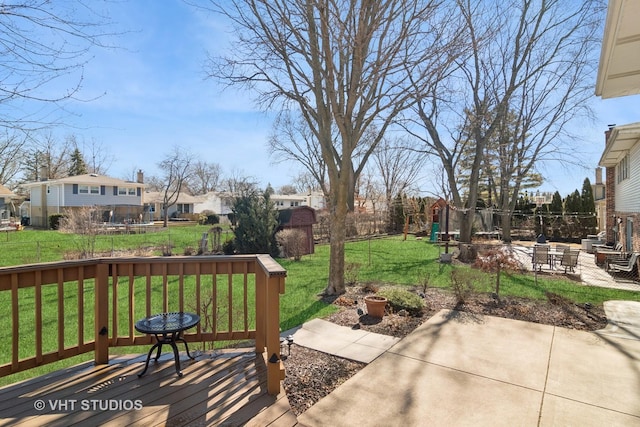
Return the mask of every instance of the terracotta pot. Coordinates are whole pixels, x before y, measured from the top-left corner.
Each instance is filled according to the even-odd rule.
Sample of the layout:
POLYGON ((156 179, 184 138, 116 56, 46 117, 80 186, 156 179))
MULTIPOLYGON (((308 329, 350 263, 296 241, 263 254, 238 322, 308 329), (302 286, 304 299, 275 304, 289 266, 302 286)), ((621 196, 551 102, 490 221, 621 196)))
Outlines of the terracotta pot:
POLYGON ((381 318, 384 316, 387 303, 387 298, 375 295, 365 296, 364 300, 367 307, 367 314, 372 317, 381 318))

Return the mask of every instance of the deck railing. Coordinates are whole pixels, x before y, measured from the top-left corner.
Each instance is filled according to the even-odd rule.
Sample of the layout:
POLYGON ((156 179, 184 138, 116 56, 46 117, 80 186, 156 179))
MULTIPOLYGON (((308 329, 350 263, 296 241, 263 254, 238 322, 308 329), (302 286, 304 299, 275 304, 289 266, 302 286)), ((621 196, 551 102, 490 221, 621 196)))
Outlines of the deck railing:
POLYGON ((155 338, 136 332, 134 326, 137 320, 155 313, 173 311, 188 311, 197 313, 202 319, 198 327, 185 331, 184 338, 190 342, 201 342, 203 346, 210 342, 254 339, 256 352, 266 354, 268 361, 267 380, 269 393, 276 394, 280 391, 280 380, 284 378, 284 369, 280 360, 279 325, 279 295, 284 293, 286 271, 268 255, 239 255, 235 256, 202 256, 105 258, 37 264, 0 268, 0 304, 11 318, 4 317, 5 327, 0 330, 0 342, 10 344, 10 351, 2 350, 0 362, 0 377, 93 351, 96 364, 107 364, 111 347, 151 344, 155 338))

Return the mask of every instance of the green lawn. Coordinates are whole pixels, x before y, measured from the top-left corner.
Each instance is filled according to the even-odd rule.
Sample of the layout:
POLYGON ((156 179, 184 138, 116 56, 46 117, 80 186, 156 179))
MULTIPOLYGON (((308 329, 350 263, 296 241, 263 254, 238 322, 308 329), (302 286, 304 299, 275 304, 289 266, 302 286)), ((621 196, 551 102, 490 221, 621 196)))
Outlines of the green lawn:
MULTIPOLYGON (((33 263, 57 261, 67 258, 82 247, 85 237, 63 233, 53 230, 36 230, 28 229, 17 232, 0 233, 0 244, 3 250, 0 256, 0 267, 33 263)), ((154 255, 161 255, 160 246, 171 247, 172 254, 181 255, 188 249, 197 250, 202 234, 210 229, 210 225, 195 225, 190 226, 172 226, 167 229, 159 228, 151 228, 144 233, 128 234, 96 235, 95 250, 97 254, 109 254, 114 251, 125 250, 146 252, 151 247, 154 255)), ((223 226, 222 242, 233 237, 232 233, 227 226, 223 226)))
MULTIPOLYGON (((358 283, 370 282, 410 287, 425 284, 430 287, 450 289, 450 273, 452 268, 471 268, 438 263, 440 247, 423 240, 408 239, 404 241, 401 236, 386 238, 347 243, 345 253, 348 277, 356 279, 358 283)), ((314 318, 326 316, 335 311, 337 307, 323 303, 318 296, 326 286, 328 275, 329 245, 317 245, 315 254, 303 257, 301 261, 278 260, 287 271, 286 292, 281 298, 281 330, 286 330, 314 318)), ((503 274, 501 281, 501 295, 546 299, 545 292, 553 292, 580 303, 600 304, 604 301, 620 299, 640 301, 640 292, 635 292, 583 286, 573 281, 558 279, 539 278, 537 282, 531 274, 503 274)), ((0 385, 5 384, 91 359, 94 355, 90 353, 0 380, 0 385)), ((208 227, 186 227, 182 230, 154 236, 159 243, 170 238, 175 242, 192 242, 195 247, 200 236, 208 227)), ((31 233, 37 233, 37 240, 52 247, 58 247, 58 260, 72 236, 61 235, 56 232, 25 232, 16 232, 15 236, 27 236, 31 233)), ((72 302, 65 306, 66 341, 73 342, 77 334, 77 309, 72 302)), ((55 325, 57 318, 57 308, 53 305, 45 315, 53 325, 45 331, 45 351, 57 348, 55 325)), ((27 323, 33 315, 33 292, 26 289, 24 295, 20 295, 21 322, 27 323)), ((492 292, 494 285, 494 275, 476 271, 475 289, 479 292, 492 292)), ((85 288, 85 311, 92 317, 93 287, 88 282, 85 288)), ((146 348, 123 348, 111 348, 112 353, 146 353, 146 348)), ((75 302, 76 287, 65 288, 65 298, 75 302)), ((93 331, 92 319, 85 319, 85 336, 90 337, 93 331)), ((118 295, 122 312, 126 314, 127 294, 123 293, 118 295)), ((43 299, 56 301, 55 289, 43 291, 43 299)), ((118 236, 123 238, 111 244, 121 249, 127 246, 127 236, 118 236)), ((9 357, 10 346, 3 346, 0 358, 4 363, 9 357)), ((9 292, 0 295, 0 305, 8 306, 9 292)), ((24 348, 32 349, 34 345, 25 332, 24 348)), ((142 300, 142 290, 136 287, 136 301, 142 300)), ((145 242, 152 242, 151 233, 143 236, 145 242)), ((132 237, 133 246, 143 244, 132 237)), ((1 338, 3 342, 10 342, 9 336, 1 338)), ((136 315, 143 317, 141 312, 136 307, 136 315)), ((6 333, 10 333, 10 328, 5 328, 6 333)))

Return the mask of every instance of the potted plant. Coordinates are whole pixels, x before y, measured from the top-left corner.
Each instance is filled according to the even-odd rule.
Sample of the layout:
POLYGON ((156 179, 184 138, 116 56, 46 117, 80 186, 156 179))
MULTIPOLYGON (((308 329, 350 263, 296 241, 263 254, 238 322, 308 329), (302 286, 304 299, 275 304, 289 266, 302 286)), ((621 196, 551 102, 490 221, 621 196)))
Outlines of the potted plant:
POLYGON ((388 300, 384 297, 376 295, 367 295, 364 299, 367 309, 367 315, 378 318, 382 318, 385 314, 385 310, 388 300))

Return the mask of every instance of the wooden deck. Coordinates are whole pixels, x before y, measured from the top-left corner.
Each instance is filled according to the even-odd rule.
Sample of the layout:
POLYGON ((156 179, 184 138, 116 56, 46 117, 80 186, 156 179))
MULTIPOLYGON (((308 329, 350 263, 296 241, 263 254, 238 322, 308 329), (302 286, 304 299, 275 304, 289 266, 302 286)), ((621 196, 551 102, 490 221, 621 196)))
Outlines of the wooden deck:
POLYGON ((235 426, 245 425, 258 426, 294 426, 298 424, 283 390, 276 396, 267 394, 265 361, 262 355, 256 355, 255 349, 227 349, 197 356, 195 360, 190 360, 181 352, 183 378, 176 376, 172 354, 166 352, 156 364, 152 359, 145 377, 137 378, 142 369, 146 355, 112 357, 108 365, 95 365, 91 362, 0 388, 0 426, 83 426, 90 425, 127 426, 131 425, 150 426, 214 425, 235 426))

